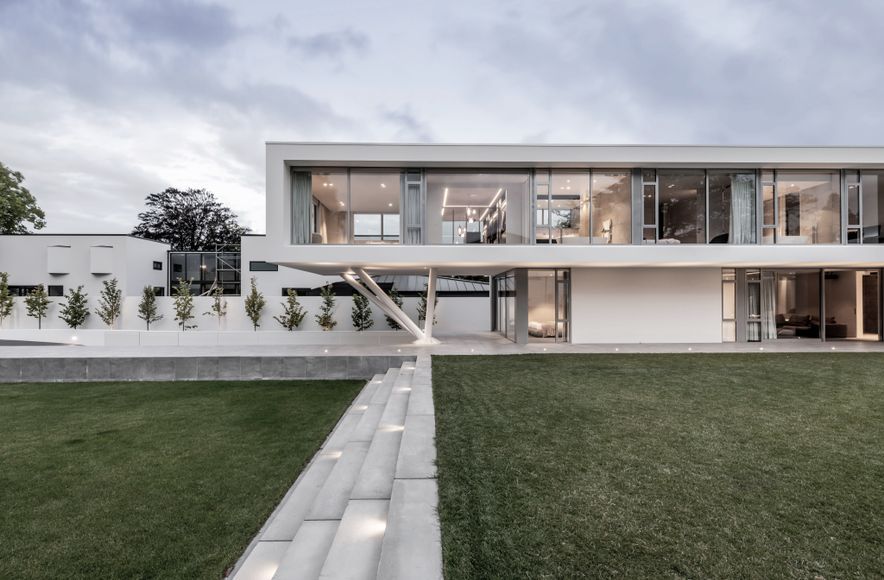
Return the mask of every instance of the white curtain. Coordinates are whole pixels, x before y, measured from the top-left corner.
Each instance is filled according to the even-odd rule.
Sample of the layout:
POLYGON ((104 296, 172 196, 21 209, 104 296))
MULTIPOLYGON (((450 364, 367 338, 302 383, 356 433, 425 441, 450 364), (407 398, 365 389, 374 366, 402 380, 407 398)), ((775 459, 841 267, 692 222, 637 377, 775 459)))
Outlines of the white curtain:
MULTIPOLYGON (((423 209, 421 195, 421 186, 419 181, 409 181, 406 175, 403 175, 403 188, 404 196, 403 203, 405 222, 402 232, 402 244, 417 245, 422 244, 422 235, 421 218, 423 209)), ((419 180, 419 176, 414 178, 419 180)))
POLYGON ((754 176, 744 174, 731 176, 731 210, 729 240, 729 244, 747 244, 754 243, 755 239, 754 233, 755 229, 755 213, 754 208, 755 193, 754 176))
POLYGON ((777 339, 776 318, 776 273, 771 271, 762 271, 761 284, 761 329, 762 339, 777 339))
POLYGON ((313 211, 312 188, 312 177, 310 173, 294 171, 292 175, 292 244, 311 244, 311 216, 313 211))

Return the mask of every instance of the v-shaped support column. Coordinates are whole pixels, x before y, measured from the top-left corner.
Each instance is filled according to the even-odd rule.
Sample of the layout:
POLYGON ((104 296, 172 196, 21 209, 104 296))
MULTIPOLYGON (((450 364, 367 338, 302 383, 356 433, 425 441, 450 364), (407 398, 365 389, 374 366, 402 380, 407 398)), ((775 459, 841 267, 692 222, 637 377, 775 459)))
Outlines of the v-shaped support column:
POLYGON ((355 269, 356 274, 360 277, 358 282, 352 274, 346 273, 341 274, 342 278, 356 290, 398 323, 416 338, 416 342, 427 344, 435 341, 427 340, 425 334, 412 319, 403 312, 363 269, 355 269))

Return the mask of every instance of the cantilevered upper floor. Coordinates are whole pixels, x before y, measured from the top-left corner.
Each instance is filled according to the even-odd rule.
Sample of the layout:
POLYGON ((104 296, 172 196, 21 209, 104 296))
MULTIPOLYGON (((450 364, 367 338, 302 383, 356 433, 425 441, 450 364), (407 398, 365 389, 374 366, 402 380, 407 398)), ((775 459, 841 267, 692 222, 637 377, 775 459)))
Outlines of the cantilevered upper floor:
POLYGON ((589 266, 878 266, 884 263, 884 147, 579 146, 575 145, 484 145, 267 143, 267 231, 271 261, 321 273, 336 273, 360 266, 380 271, 404 271, 436 266, 442 271, 494 273, 516 267, 589 266))

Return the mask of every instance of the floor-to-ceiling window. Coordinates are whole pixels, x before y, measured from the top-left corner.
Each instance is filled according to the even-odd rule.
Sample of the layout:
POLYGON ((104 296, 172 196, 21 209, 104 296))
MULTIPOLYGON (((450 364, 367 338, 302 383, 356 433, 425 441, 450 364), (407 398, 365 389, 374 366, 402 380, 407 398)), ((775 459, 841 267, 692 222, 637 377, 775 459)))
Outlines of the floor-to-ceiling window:
POLYGON ((824 292, 825 322, 824 329, 826 341, 844 339, 878 341, 880 336, 879 307, 880 298, 879 272, 875 270, 826 270, 824 274, 824 292))
POLYGON ((494 277, 493 284, 495 291, 495 330, 502 335, 510 340, 515 341, 516 337, 515 326, 516 328, 516 295, 515 274, 513 270, 494 277))
POLYGON ((537 170, 535 174, 535 243, 580 244, 589 244, 589 171, 581 171, 537 170))
POLYGON ((631 173, 627 171, 592 171, 591 187, 591 204, 592 244, 629 244, 631 240, 632 209, 631 196, 631 173))
POLYGON ((863 170, 857 183, 855 172, 848 172, 848 213, 850 217, 848 225, 848 242, 853 243, 860 241, 864 244, 877 244, 884 243, 884 171, 867 171, 863 170), (862 195, 856 195, 858 188, 862 195))
POLYGON ((568 340, 570 305, 570 279, 568 270, 560 269, 532 269, 527 271, 528 305, 528 325, 527 332, 529 342, 564 342, 568 340))
POLYGON ((832 171, 811 172, 777 171, 775 183, 776 193, 776 244, 820 244, 841 243, 841 233, 840 176, 838 172, 832 171))
POLYGON ((528 242, 528 190, 529 176, 527 171, 510 172, 428 171, 426 177, 426 241, 432 244, 524 244, 528 242))
MULTIPOLYGON (((310 243, 329 244, 346 244, 349 238, 348 223, 349 202, 348 173, 345 169, 338 171, 315 171, 310 174, 310 189, 296 191, 296 197, 304 196, 311 200, 312 213, 309 215, 310 243)), ((299 215, 294 215, 295 219, 304 219, 299 215)))
POLYGON ((350 174, 350 190, 351 242, 357 244, 381 244, 400 243, 400 172, 380 172, 352 170, 350 174))
POLYGON ((705 221, 706 205, 705 201, 706 191, 705 171, 680 171, 660 170, 658 174, 658 236, 657 243, 686 244, 706 243, 705 221))
POLYGON ((756 242, 756 182, 754 172, 708 171, 708 214, 709 218, 708 231, 708 243, 743 244, 752 244, 756 242))

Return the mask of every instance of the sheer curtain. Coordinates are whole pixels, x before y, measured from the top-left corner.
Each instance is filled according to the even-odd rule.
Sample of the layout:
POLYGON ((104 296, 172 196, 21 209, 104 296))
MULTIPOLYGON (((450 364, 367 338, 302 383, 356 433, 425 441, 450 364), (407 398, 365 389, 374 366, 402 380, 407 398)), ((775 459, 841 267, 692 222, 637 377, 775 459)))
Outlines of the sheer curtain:
POLYGON ((776 273, 771 271, 762 271, 761 280, 761 327, 762 339, 777 339, 776 318, 776 273))
POLYGON ((755 215, 754 206, 755 194, 754 177, 749 175, 734 175, 731 179, 731 213, 729 239, 730 244, 749 244, 755 242, 755 215))
POLYGON ((292 244, 311 244, 311 216, 313 211, 312 192, 312 177, 310 173, 294 171, 292 177, 292 244))

